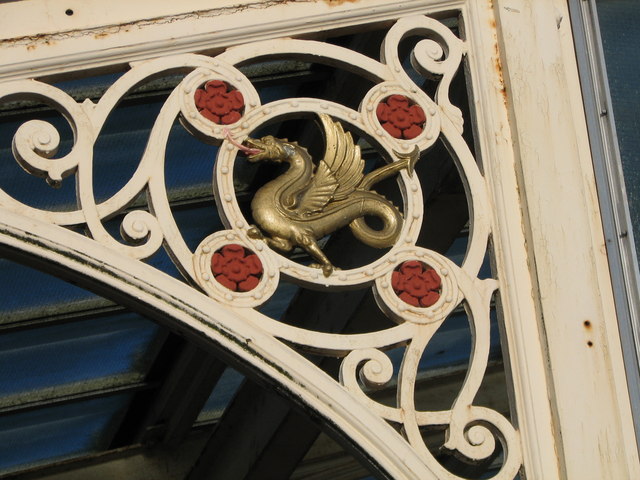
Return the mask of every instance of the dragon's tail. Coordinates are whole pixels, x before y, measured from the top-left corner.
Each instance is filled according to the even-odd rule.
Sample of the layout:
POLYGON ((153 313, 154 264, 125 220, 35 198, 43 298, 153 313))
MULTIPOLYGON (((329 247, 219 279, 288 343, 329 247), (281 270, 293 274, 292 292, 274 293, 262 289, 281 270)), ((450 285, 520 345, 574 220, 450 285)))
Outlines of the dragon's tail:
POLYGON ((376 169, 365 176, 359 184, 359 189, 355 193, 362 194, 362 210, 364 215, 376 216, 383 221, 383 229, 377 230, 370 227, 362 216, 353 221, 349 225, 356 238, 368 245, 379 248, 385 248, 393 245, 399 236, 402 226, 402 214, 390 201, 375 192, 370 191, 371 187, 377 183, 396 174, 405 168, 412 176, 414 167, 419 157, 419 149, 417 145, 412 152, 405 154, 393 151, 400 160, 376 169))
POLYGON ((402 228, 402 215, 398 209, 388 200, 375 192, 359 190, 353 193, 357 197, 360 202, 361 216, 352 221, 349 225, 355 237, 367 245, 378 248, 384 248, 392 246, 396 241, 402 228), (365 220, 365 216, 372 216, 380 219, 383 225, 381 229, 375 229, 369 226, 365 220))
POLYGON ((376 169, 364 176, 357 188, 368 190, 375 184, 400 172, 401 170, 406 169, 411 177, 412 177, 415 165, 419 159, 420 150, 416 145, 414 150, 407 154, 394 151, 394 153, 399 159, 399 160, 376 169))

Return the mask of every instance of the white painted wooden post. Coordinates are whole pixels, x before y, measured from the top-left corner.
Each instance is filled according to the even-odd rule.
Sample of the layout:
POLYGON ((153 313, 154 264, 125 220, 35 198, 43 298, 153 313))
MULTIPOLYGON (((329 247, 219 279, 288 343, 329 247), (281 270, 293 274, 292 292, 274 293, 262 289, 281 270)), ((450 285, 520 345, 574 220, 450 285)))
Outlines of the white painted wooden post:
POLYGON ((498 35, 516 157, 516 166, 526 223, 523 227, 526 234, 539 321, 547 348, 550 383, 548 391, 553 413, 563 478, 610 479, 639 479, 637 447, 635 441, 598 205, 566 1, 499 0, 494 3, 498 24, 498 35))
POLYGON ((511 374, 513 408, 521 436, 525 469, 527 478, 544 479, 562 478, 552 406, 549 402, 549 373, 546 367, 546 350, 544 332, 537 311, 537 298, 533 295, 535 280, 531 275, 530 265, 534 262, 524 247, 528 240, 528 234, 523 227, 526 216, 519 189, 517 173, 518 156, 517 141, 513 136, 509 119, 509 99, 503 78, 508 70, 502 63, 499 39, 501 33, 497 26, 491 2, 474 2, 468 4, 465 27, 471 45, 482 45, 482 48, 471 48, 468 54, 477 116, 478 141, 482 151, 482 159, 491 194, 495 221, 500 226, 492 237, 497 262, 498 278, 510 279, 501 287, 500 296, 504 317, 503 332, 504 358, 511 374))

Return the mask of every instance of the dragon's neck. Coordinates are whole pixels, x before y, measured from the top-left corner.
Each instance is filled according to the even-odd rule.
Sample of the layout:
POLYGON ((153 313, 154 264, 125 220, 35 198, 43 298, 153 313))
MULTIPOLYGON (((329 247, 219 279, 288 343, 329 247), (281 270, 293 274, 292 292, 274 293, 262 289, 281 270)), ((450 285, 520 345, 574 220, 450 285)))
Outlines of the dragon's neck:
POLYGON ((303 147, 295 146, 293 154, 289 155, 285 160, 289 165, 287 171, 267 184, 264 189, 271 193, 278 204, 287 209, 291 209, 295 207, 296 201, 300 192, 307 187, 313 173, 313 163, 309 154, 303 147))

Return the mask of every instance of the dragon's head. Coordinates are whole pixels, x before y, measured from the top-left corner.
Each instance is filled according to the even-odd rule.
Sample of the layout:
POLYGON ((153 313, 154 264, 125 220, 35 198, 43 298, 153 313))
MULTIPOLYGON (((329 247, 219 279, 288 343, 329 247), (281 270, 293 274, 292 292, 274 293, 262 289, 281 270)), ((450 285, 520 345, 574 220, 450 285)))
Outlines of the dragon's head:
POLYGON ((244 143, 251 151, 246 158, 251 162, 255 162, 263 160, 268 160, 276 162, 282 162, 295 153, 294 146, 289 143, 285 140, 279 139, 270 135, 257 139, 247 138, 244 143))

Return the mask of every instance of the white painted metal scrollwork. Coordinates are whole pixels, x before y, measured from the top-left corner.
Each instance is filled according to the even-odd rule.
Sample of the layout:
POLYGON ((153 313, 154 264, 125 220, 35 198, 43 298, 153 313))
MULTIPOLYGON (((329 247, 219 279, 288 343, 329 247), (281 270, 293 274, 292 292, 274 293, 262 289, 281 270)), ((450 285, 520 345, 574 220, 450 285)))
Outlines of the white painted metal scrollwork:
POLYGON ((462 112, 449 100, 449 87, 465 53, 467 45, 442 24, 425 16, 400 19, 386 34, 380 62, 337 46, 309 40, 281 39, 234 47, 217 56, 183 55, 137 63, 112 86, 96 104, 88 100, 80 104, 56 87, 32 80, 0 84, 0 101, 21 97, 46 103, 65 117, 74 132, 74 146, 63 158, 55 158, 60 136, 52 125, 35 119, 22 125, 13 138, 14 157, 28 173, 43 177, 54 187, 70 176, 76 176, 78 208, 68 212, 48 211, 26 205, 0 190, 0 208, 61 227, 82 226, 93 240, 117 254, 142 261, 164 247, 183 275, 215 303, 233 312, 267 335, 321 354, 343 357, 339 382, 361 405, 400 429, 423 463, 440 478, 459 478, 440 465, 423 441, 421 427, 447 428, 444 449, 475 463, 493 455, 497 440, 502 444, 503 462, 496 479, 513 479, 521 465, 520 442, 515 428, 498 412, 472 405, 488 364, 490 340, 489 303, 500 282, 478 277, 492 227, 486 183, 463 137, 462 112), (416 246, 424 205, 419 178, 403 170, 398 177, 404 201, 404 221, 397 243, 386 253, 363 267, 335 271, 327 276, 318 268, 302 265, 270 248, 265 242, 249 234, 251 225, 240 209, 234 190, 233 171, 238 158, 238 145, 263 125, 288 117, 311 117, 325 114, 368 139, 388 161, 417 148, 424 153, 441 137, 449 147, 469 195, 472 229, 468 251, 461 267, 435 252, 416 246), (92 149, 109 115, 123 96, 153 75, 190 71, 165 101, 151 131, 144 154, 127 184, 107 200, 97 203, 93 194, 92 149), (213 174, 213 191, 226 231, 212 232, 193 252, 187 245, 172 214, 164 180, 165 152, 171 128, 177 118, 193 136, 219 146, 213 174), (385 330, 351 335, 330 334, 297 328, 266 316, 255 309, 272 297, 282 277, 301 285, 318 289, 335 289, 370 285, 381 309, 398 324, 385 330), (307 58, 348 70, 375 83, 356 109, 314 98, 290 98, 263 104, 256 88, 237 66, 252 60, 285 58, 307 58), (448 315, 461 305, 467 311, 474 343, 466 379, 451 409, 439 411, 420 411, 414 403, 419 358, 448 315), (409 140, 396 138, 382 127, 377 111, 381 101, 397 95, 420 107, 425 115, 421 132, 409 140), (216 80, 243 97, 243 107, 227 126, 203 116, 196 102, 196 91, 216 80), (255 277, 246 288, 232 289, 218 281, 210 267, 217 254, 231 244, 237 254, 254 261, 255 277), (438 279, 437 294, 429 304, 411 304, 401 298, 393 285, 400 266, 405 265, 438 279), (439 77, 439 86, 434 99, 415 86, 396 54, 401 40, 414 35, 425 37, 414 48, 410 61, 419 74, 439 77), (378 403, 367 395, 367 389, 387 385, 393 376, 393 366, 385 351, 397 346, 406 346, 397 384, 397 404, 393 407, 378 403), (145 191, 150 207, 126 213, 120 226, 124 243, 112 237, 103 223, 130 205, 145 191))

